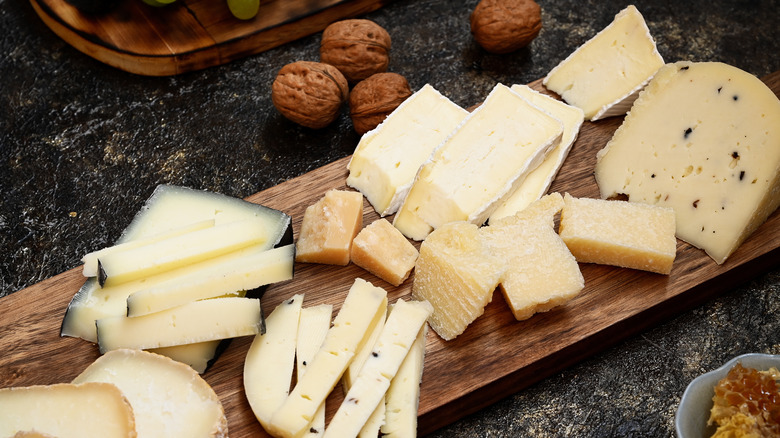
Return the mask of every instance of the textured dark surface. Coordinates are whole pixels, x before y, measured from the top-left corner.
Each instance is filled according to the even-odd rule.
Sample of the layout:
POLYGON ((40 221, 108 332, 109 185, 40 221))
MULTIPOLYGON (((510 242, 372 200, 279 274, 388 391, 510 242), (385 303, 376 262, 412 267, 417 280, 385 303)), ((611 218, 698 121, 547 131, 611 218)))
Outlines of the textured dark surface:
MULTIPOLYGON (((42 24, 28 3, 22 0, 0 0, 0 263, 0 297, 77 266, 84 252, 112 243, 156 185, 169 182, 244 197, 352 153, 358 139, 345 112, 332 126, 318 131, 298 127, 277 114, 270 101, 270 85, 277 71, 287 62, 318 59, 319 34, 228 65, 176 77, 152 78, 128 74, 95 61, 64 43, 42 24)), ((717 367, 735 355, 748 352, 780 353, 780 261, 773 270, 690 312, 624 342, 432 435, 444 437, 546 436, 595 437, 672 437, 675 410, 687 383, 697 375, 717 367)), ((476 2, 435 0, 397 1, 368 16, 387 29, 393 38, 390 69, 405 76, 414 90, 428 82, 463 107, 479 102, 496 83, 526 83, 544 76, 553 66, 608 23, 627 1, 542 1, 543 30, 529 48, 503 56, 488 55, 471 40, 467 19, 476 2)), ((635 1, 642 12, 665 60, 723 61, 762 77, 780 68, 780 1, 635 1)))

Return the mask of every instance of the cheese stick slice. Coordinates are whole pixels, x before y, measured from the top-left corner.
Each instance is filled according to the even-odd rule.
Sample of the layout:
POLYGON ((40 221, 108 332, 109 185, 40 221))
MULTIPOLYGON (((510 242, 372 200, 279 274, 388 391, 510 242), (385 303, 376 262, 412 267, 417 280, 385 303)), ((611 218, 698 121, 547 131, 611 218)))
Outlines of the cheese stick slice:
MULTIPOLYGON (((333 306, 326 304, 302 309, 299 324, 296 351, 296 360, 297 380, 301 379, 306 372, 311 361, 322 345, 330 327, 333 306)), ((305 433, 303 437, 310 438, 320 437, 325 427, 325 402, 323 402, 317 410, 310 426, 305 433)))

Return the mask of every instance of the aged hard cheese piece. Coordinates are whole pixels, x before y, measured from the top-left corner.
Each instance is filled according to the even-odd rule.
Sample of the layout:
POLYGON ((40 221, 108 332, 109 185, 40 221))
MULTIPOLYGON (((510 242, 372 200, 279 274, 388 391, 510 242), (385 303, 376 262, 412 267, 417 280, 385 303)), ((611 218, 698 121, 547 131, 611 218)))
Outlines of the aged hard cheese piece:
POLYGON ((347 184, 361 192, 381 216, 392 214, 398 210, 410 188, 420 165, 427 160, 432 151, 448 136, 466 116, 468 112, 452 102, 427 83, 394 110, 379 126, 363 135, 348 164, 349 173, 347 184))
POLYGON ((322 198, 305 210, 300 233, 296 246, 296 261, 303 262, 342 265, 348 265, 352 240, 362 227, 363 201, 362 195, 358 192, 339 190, 329 190, 322 198))
POLYGON ((161 355, 137 350, 123 350, 113 350, 100 357, 74 379, 72 383, 97 382, 104 382, 116 385, 128 400, 134 412, 139 437, 148 438, 164 437, 217 438, 226 438, 228 434, 228 426, 223 407, 213 389, 193 370, 187 366, 161 355))
POLYGON ((404 438, 417 436, 417 416, 419 404, 420 386, 423 371, 425 352, 425 340, 428 327, 426 323, 420 330, 413 344, 386 392, 386 401, 385 422, 381 427, 382 436, 388 438, 404 438))
POLYGON ((255 337, 246 355, 243 372, 243 380, 246 397, 255 416, 263 427, 268 429, 272 415, 282 404, 288 395, 295 363, 296 346, 303 295, 296 295, 278 305, 266 318, 266 332, 255 337))
POLYGON ((676 255, 675 216, 672 209, 658 206, 624 201, 581 198, 574 198, 566 192, 560 221, 559 234, 578 262, 605 264, 654 272, 669 275, 676 255))
POLYGON ((528 174, 522 183, 491 215, 489 219, 489 223, 506 216, 510 216, 519 211, 546 194, 567 156, 578 134, 583 121, 583 111, 579 108, 570 105, 536 91, 527 86, 515 84, 510 88, 532 104, 551 115, 563 123, 563 132, 560 143, 552 150, 538 167, 528 174))
POLYGON ((294 245, 290 244, 285 246, 265 251, 261 251, 236 259, 230 258, 224 261, 215 260, 210 264, 206 264, 190 274, 182 278, 177 277, 149 288, 132 293, 127 299, 127 316, 139 316, 167 309, 193 301, 235 294, 239 291, 251 290, 269 284, 291 279, 293 275, 294 255, 294 245))
POLYGON ((97 321, 97 332, 98 344, 101 352, 124 348, 144 349, 174 346, 253 335, 264 332, 264 322, 259 299, 230 297, 191 302, 177 307, 146 315, 135 317, 116 316, 103 318, 97 321))
POLYGON ((136 438, 136 421, 130 404, 118 387, 111 383, 91 383, 73 384, 63 383, 43 386, 15 387, 0 389, 0 437, 11 437, 18 432, 35 431, 59 438, 136 438))
POLYGON ((398 286, 405 281, 413 268, 419 254, 417 249, 389 222, 385 219, 381 218, 362 229, 354 239, 352 244, 350 257, 353 263, 376 275, 394 286, 398 286))
POLYGON ((625 114, 640 91, 664 63, 642 15, 632 4, 615 15, 614 21, 581 46, 548 73, 542 82, 548 89, 557 93, 569 104, 582 108, 586 119, 595 121, 603 118, 625 114))
POLYGON ((477 225, 465 222, 454 222, 441 227, 429 235, 427 239, 421 244, 419 257, 416 265, 412 293, 413 298, 430 302, 434 310, 429 321, 432 328, 445 340, 453 339, 462 333, 470 323, 483 313, 486 305, 490 302, 505 268, 503 260, 491 254, 488 247, 481 241, 477 225))
POLYGON ((576 260, 554 229, 554 217, 563 207, 563 199, 559 193, 553 193, 540 199, 515 215, 506 217, 480 230, 480 236, 489 248, 492 254, 504 261, 506 269, 500 279, 500 288, 506 301, 517 320, 523 320, 531 317, 535 313, 547 311, 572 299, 584 288, 584 280, 576 260))
POLYGON ((424 301, 410 301, 398 300, 393 307, 370 355, 344 398, 342 403, 326 429, 324 437, 353 437, 357 435, 378 405, 420 331, 433 311, 432 305, 424 301))
POLYGON ((681 62, 663 67, 637 100, 625 120, 605 147, 597 154, 596 179, 603 199, 624 193, 632 201, 654 204, 673 208, 676 215, 677 237, 705 250, 717 263, 723 263, 733 252, 780 204, 780 101, 768 87, 751 74, 722 63, 697 63, 681 62))
MULTIPOLYGON (((296 377, 299 381, 307 370, 313 358, 322 345, 330 327, 332 315, 332 305, 322 304, 317 306, 302 308, 300 317, 296 347, 296 377)), ((325 416, 326 402, 324 401, 317 410, 309 426, 303 436, 310 438, 321 437, 325 427, 325 416)))
POLYGON ((451 136, 435 150, 430 158, 421 168, 404 203, 393 224, 406 236, 420 241, 428 235, 406 227, 401 219, 405 215, 415 216, 429 225, 429 231, 452 221, 468 221, 481 226, 499 204, 518 187, 526 175, 542 162, 549 151, 557 145, 560 140, 563 128, 560 122, 527 102, 503 84, 497 84, 481 106, 467 117, 451 136))
POLYGON ((387 310, 387 292, 358 277, 353 284, 320 349, 310 363, 307 370, 282 405, 273 415, 268 432, 277 437, 297 437, 302 435, 309 426, 316 412, 342 376, 355 353, 366 340, 367 335, 387 310))

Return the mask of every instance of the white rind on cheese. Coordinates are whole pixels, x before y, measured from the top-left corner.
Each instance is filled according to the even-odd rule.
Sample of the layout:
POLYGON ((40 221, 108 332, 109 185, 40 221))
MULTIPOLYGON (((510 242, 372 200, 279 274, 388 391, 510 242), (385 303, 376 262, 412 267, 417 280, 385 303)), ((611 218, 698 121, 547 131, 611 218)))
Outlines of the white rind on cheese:
POLYGON ((398 107, 378 126, 362 136, 348 164, 349 174, 346 181, 348 185, 360 191, 382 217, 395 213, 402 204, 419 168, 431 153, 469 113, 452 102, 427 83, 398 107))
POLYGON ((754 76, 735 67, 715 62, 696 63, 680 62, 662 68, 640 96, 605 148, 598 152, 595 173, 602 199, 624 194, 632 201, 671 207, 675 212, 677 237, 703 250, 719 264, 725 262, 741 243, 780 206, 780 101, 768 87, 754 76))
POLYGON ((381 428, 382 438, 408 438, 417 436, 417 416, 419 404, 420 387, 424 365, 425 349, 425 340, 427 333, 427 323, 420 330, 413 344, 390 384, 385 397, 386 401, 385 422, 381 428))
POLYGON ((164 438, 177 437, 200 438, 226 438, 228 434, 228 426, 223 407, 214 390, 192 368, 161 355, 137 350, 113 350, 98 358, 73 380, 73 383, 96 382, 104 382, 116 385, 128 400, 135 415, 138 436, 145 438, 164 438))
POLYGON ((579 133, 580 128, 584 120, 584 114, 582 110, 534 90, 527 86, 515 84, 510 88, 532 104, 551 115, 563 123, 563 133, 559 144, 551 151, 540 165, 526 176, 521 185, 508 197, 501 204, 490 216, 488 223, 492 223, 498 219, 515 214, 546 194, 568 155, 579 133))
POLYGON ((435 229, 447 223, 462 220, 481 225, 507 196, 517 188, 528 173, 537 167, 544 159, 549 151, 559 143, 563 130, 562 123, 530 104, 503 84, 497 84, 480 107, 470 114, 458 128, 433 153, 427 162, 422 166, 406 199, 394 221, 394 225, 407 237, 417 240, 424 239, 428 233, 417 233, 424 230, 406 228, 401 220, 406 215, 416 217, 435 229))
POLYGON ((641 90, 664 63, 642 15, 632 4, 617 14, 612 22, 572 53, 548 73, 542 82, 548 89, 557 93, 568 103, 583 109, 585 118, 592 121, 625 114, 641 90))

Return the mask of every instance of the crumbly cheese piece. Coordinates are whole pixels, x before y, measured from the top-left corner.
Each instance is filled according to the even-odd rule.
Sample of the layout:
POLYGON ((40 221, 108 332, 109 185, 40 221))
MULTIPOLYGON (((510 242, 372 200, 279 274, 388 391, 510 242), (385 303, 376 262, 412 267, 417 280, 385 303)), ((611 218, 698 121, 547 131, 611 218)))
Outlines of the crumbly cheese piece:
POLYGON ((469 113, 445 97, 427 83, 418 91, 408 98, 398 107, 377 127, 362 136, 348 164, 349 174, 346 181, 348 185, 360 191, 368 200, 381 217, 392 214, 398 210, 410 188, 419 168, 428 158, 431 153, 469 113))
POLYGON ((453 339, 462 333, 471 322, 484 313, 485 306, 490 302, 505 268, 503 260, 491 254, 488 248, 480 238, 477 225, 466 222, 454 222, 441 227, 430 234, 421 245, 412 288, 413 298, 430 302, 434 310, 429 322, 434 331, 445 340, 453 339))
POLYGON ((102 437, 107 438, 136 438, 136 421, 130 404, 118 387, 112 384, 90 382, 79 384, 65 383, 24 387, 0 388, 0 436, 5 437, 20 436, 33 437, 32 431, 60 438, 102 437))
POLYGON ((432 305, 424 301, 411 301, 397 300, 370 355, 331 421, 326 429, 324 437, 345 437, 356 436, 379 404, 422 327, 433 311, 432 305))
POLYGON ((765 84, 749 73, 722 63, 699 63, 681 62, 668 65, 661 69, 636 102, 625 120, 603 150, 598 153, 595 175, 603 199, 624 193, 632 201, 661 205, 675 209, 677 237, 703 250, 718 263, 723 263, 743 241, 780 206, 780 100, 765 84))
POLYGON ((191 368, 164 356, 142 351, 121 349, 112 351, 98 358, 73 380, 73 383, 96 382, 104 382, 116 385, 128 400, 135 415, 136 426, 139 437, 160 438, 178 437, 205 438, 226 438, 228 434, 228 426, 223 407, 214 390, 191 368))
POLYGON ((480 107, 470 114, 451 136, 435 150, 427 162, 422 166, 398 215, 393 223, 406 236, 419 241, 428 235, 408 229, 398 218, 407 213, 417 217, 434 229, 453 221, 468 221, 481 226, 499 204, 517 188, 527 174, 541 163, 549 151, 559 143, 563 130, 561 122, 530 104, 503 84, 497 84, 480 107))
POLYGON ((264 332, 264 321, 259 299, 236 297, 227 297, 193 302, 151 314, 135 317, 120 316, 103 318, 96 322, 98 343, 101 352, 124 348, 146 349, 188 344, 253 335, 264 332))
POLYGON ((221 262, 217 260, 183 278, 177 277, 149 288, 134 292, 127 299, 127 316, 140 316, 167 309, 198 300, 233 295, 240 291, 250 290, 265 285, 291 279, 293 275, 294 257, 294 245, 290 244, 285 246, 265 251, 260 251, 237 260, 232 258, 221 262))
POLYGON ((243 372, 243 380, 246 397, 255 416, 263 427, 267 429, 273 414, 282 404, 287 396, 291 385, 295 361, 296 345, 299 334, 299 324, 304 295, 296 295, 278 305, 266 318, 266 333, 256 335, 246 355, 243 372))
POLYGON ((361 230, 353 241, 351 249, 351 258, 352 262, 395 286, 402 284, 410 275, 419 254, 418 250, 405 238, 401 232, 386 219, 382 218, 373 222, 361 230))
POLYGON ((296 246, 296 261, 301 262, 341 265, 348 265, 350 258, 350 250, 353 239, 362 227, 363 203, 363 196, 358 192, 339 190, 329 190, 322 198, 305 210, 300 233, 296 246))
POLYGON ((507 267, 500 279, 500 289, 516 320, 526 320, 536 313, 547 311, 572 299, 584 288, 584 280, 576 260, 554 229, 554 216, 563 208, 563 199, 558 192, 543 197, 515 215, 506 217, 480 230, 481 237, 490 249, 492 254, 502 259, 507 267))
POLYGON ((269 432, 278 437, 299 437, 307 430, 317 411, 341 378, 355 353, 366 340, 367 335, 387 310, 387 293, 382 288, 376 287, 364 280, 357 278, 350 289, 344 302, 325 338, 322 346, 310 363, 306 372, 282 405, 272 416, 269 432))
POLYGON ((511 90, 517 93, 534 105, 545 111, 563 123, 563 132, 560 143, 551 151, 540 165, 526 176, 522 183, 490 216, 489 224, 503 217, 510 216, 523 209, 546 194, 568 155, 577 136, 584 119, 583 111, 579 108, 570 105, 534 90, 526 85, 512 85, 511 90))
POLYGON ((548 89, 557 93, 568 103, 583 109, 585 118, 592 121, 625 114, 641 90, 664 63, 642 15, 632 4, 617 14, 612 22, 571 54, 548 73, 542 82, 548 89))
POLYGON ((665 274, 670 274, 676 255, 675 220, 674 211, 669 208, 625 201, 579 198, 574 198, 566 192, 559 228, 559 234, 578 262, 604 264, 636 269, 665 274))
MULTIPOLYGON (((330 327, 332 315, 332 305, 322 304, 317 306, 305 308, 301 310, 296 347, 296 361, 297 381, 302 378, 316 353, 320 349, 330 327)), ((321 437, 325 427, 326 400, 322 402, 314 416, 311 423, 303 436, 310 438, 321 437)))
POLYGON ((385 396, 386 401, 385 422, 381 428, 382 436, 388 438, 409 438, 417 436, 417 416, 419 404, 420 388, 424 364, 425 352, 425 340, 427 332, 427 323, 420 330, 413 344, 395 376, 392 380, 385 396))

